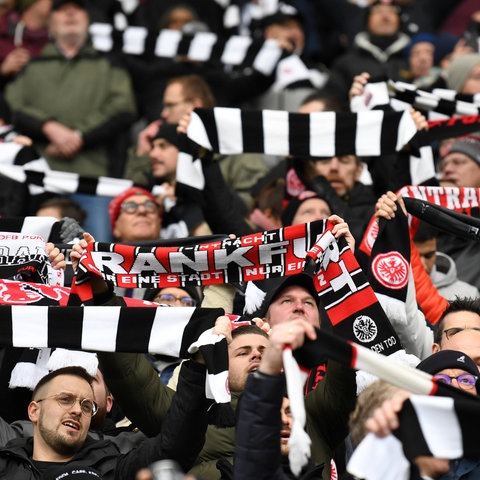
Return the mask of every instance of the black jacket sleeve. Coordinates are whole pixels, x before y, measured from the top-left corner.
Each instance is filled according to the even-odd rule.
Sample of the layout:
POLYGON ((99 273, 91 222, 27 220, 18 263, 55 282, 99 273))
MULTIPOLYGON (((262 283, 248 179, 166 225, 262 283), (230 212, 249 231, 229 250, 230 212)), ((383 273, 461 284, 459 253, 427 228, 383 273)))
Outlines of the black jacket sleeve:
POLYGON ((172 459, 178 462, 184 471, 188 471, 193 465, 195 460, 203 446, 207 427, 207 414, 208 402, 205 396, 205 380, 206 370, 204 366, 192 361, 183 363, 180 373, 178 387, 170 408, 166 416, 160 433, 154 438, 145 440, 139 447, 120 457, 116 468, 115 479, 122 480, 128 478, 135 478, 135 474, 139 469, 144 468, 156 461, 164 459, 172 459))
POLYGON ((257 371, 249 376, 240 404, 240 411, 236 433, 236 446, 234 468, 234 478, 245 480, 271 479, 280 480, 288 478, 283 472, 281 464, 280 441, 281 422, 280 411, 284 390, 284 380, 282 376, 269 376, 257 371))

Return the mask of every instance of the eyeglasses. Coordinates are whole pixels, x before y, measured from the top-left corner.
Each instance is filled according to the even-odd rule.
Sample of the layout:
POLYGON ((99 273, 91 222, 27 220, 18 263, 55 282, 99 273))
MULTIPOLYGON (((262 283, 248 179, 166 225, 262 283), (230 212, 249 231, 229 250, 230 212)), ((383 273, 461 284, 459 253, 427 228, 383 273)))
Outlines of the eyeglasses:
POLYGON ((456 379, 458 384, 461 389, 470 389, 474 387, 478 378, 476 375, 465 373, 467 374, 463 374, 456 376, 451 376, 444 374, 437 374, 433 376, 437 381, 451 385, 452 381, 456 379))
POLYGON ((184 306, 192 307, 196 305, 197 301, 192 298, 187 296, 182 297, 178 297, 171 294, 159 294, 153 299, 157 303, 167 303, 165 304, 172 303, 178 301, 184 306))
POLYGON ((78 401, 80 405, 82 413, 86 416, 92 417, 96 414, 98 410, 98 406, 96 402, 92 400, 86 398, 80 399, 74 395, 66 393, 61 393, 46 397, 35 401, 38 403, 48 399, 55 399, 60 407, 66 410, 72 407, 78 401))
POLYGON ((151 200, 147 200, 142 203, 138 203, 134 201, 126 201, 121 204, 121 210, 126 213, 131 214, 135 214, 142 205, 148 213, 157 213, 158 211, 159 205, 155 202, 151 200))
POLYGON ((455 335, 460 332, 466 330, 473 330, 479 332, 480 332, 480 327, 464 327, 466 328, 458 327, 454 327, 447 329, 442 333, 445 333, 446 337, 448 340, 455 335))

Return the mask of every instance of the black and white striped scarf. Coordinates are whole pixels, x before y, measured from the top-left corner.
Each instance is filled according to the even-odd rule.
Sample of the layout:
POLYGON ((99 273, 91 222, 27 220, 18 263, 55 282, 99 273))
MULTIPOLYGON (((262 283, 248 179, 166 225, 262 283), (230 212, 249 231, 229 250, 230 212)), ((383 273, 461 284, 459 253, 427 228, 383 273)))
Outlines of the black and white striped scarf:
POLYGON ((417 89, 414 85, 403 82, 389 80, 387 81, 372 81, 365 86, 363 94, 352 99, 351 104, 352 111, 359 111, 389 105, 395 110, 404 110, 413 107, 418 110, 426 112, 431 120, 455 116, 474 116, 480 114, 480 94, 472 95, 461 94, 453 90, 436 88, 431 91, 417 89))
POLYGON ((383 438, 370 434, 360 443, 349 462, 347 470, 357 478, 368 480, 383 480, 387 478, 410 478, 410 466, 419 455, 453 460, 465 458, 471 462, 477 460, 480 454, 477 425, 480 418, 480 403, 478 397, 464 392, 452 391, 447 396, 439 397, 411 396, 404 404, 399 416, 400 427, 393 434, 383 438), (372 457, 377 460, 372 463, 372 457))
POLYGON ((92 23, 89 30, 94 49, 102 52, 119 51, 128 55, 143 56, 149 58, 163 58, 174 59, 178 57, 193 62, 219 62, 225 67, 235 67, 243 65, 247 65, 266 76, 272 75, 283 54, 281 47, 276 40, 254 40, 247 36, 232 36, 224 40, 214 33, 210 32, 199 32, 193 35, 189 35, 177 30, 169 30, 151 31, 144 27, 138 26, 129 26, 123 31, 115 30, 111 24, 103 23, 92 23))
POLYGON ((357 114, 349 113, 321 112, 302 114, 271 110, 251 111, 232 108, 217 107, 212 109, 194 109, 186 135, 193 141, 204 148, 220 154, 260 153, 283 156, 291 155, 298 158, 313 157, 331 157, 337 155, 354 154, 360 156, 376 156, 396 152, 412 139, 417 131, 411 116, 407 113, 375 111, 361 112, 357 114))

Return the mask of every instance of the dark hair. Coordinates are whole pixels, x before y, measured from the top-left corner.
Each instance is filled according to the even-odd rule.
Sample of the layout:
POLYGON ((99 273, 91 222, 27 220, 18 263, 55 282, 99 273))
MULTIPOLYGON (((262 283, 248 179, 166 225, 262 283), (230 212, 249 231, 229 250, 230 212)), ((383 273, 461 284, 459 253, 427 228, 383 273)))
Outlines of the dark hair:
POLYGON ((215 99, 210 87, 199 75, 194 74, 190 75, 185 75, 171 78, 166 85, 167 87, 175 83, 179 83, 182 87, 184 98, 187 100, 192 100, 195 98, 199 98, 203 104, 203 108, 213 108, 215 105, 215 99))
POLYGON ((270 208, 272 212, 276 217, 280 218, 283 210, 283 202, 285 194, 285 178, 275 178, 262 187, 254 199, 252 210, 256 208, 262 211, 264 211, 270 208))
POLYGON ((82 226, 83 226, 88 214, 78 203, 69 198, 63 197, 57 198, 52 198, 45 201, 38 207, 37 211, 44 208, 56 207, 60 209, 61 215, 63 217, 70 217, 74 219, 82 226))
POLYGON ((83 379, 87 381, 91 387, 94 379, 83 367, 77 366, 69 366, 54 370, 46 375, 40 379, 32 393, 32 399, 36 399, 35 398, 38 392, 41 388, 55 378, 61 375, 67 375, 76 376, 83 379))
POLYGON ((267 333, 256 325, 245 325, 247 326, 243 326, 239 327, 232 331, 232 339, 234 339, 239 336, 241 335, 250 334, 255 334, 260 335, 268 339, 269 339, 269 337, 267 333))
POLYGON ((185 3, 179 3, 167 9, 161 17, 159 23, 159 28, 164 29, 168 28, 171 21, 171 16, 174 11, 178 9, 186 10, 190 12, 192 16, 193 21, 200 20, 197 12, 192 6, 185 3))
POLYGON ((300 106, 303 106, 309 103, 318 101, 324 103, 325 107, 324 111, 343 112, 348 111, 346 104, 339 98, 338 98, 332 94, 325 91, 316 91, 306 96, 301 102, 300 106))
POLYGON ((420 220, 418 226, 418 228, 413 238, 414 242, 422 243, 437 238, 439 233, 438 229, 437 229, 430 224, 424 221, 420 220))
POLYGON ((480 299, 476 298, 468 297, 456 297, 455 299, 449 302, 449 306, 445 310, 437 323, 434 327, 434 342, 440 345, 444 329, 444 320, 446 316, 452 313, 460 312, 465 311, 474 313, 480 316, 480 299))

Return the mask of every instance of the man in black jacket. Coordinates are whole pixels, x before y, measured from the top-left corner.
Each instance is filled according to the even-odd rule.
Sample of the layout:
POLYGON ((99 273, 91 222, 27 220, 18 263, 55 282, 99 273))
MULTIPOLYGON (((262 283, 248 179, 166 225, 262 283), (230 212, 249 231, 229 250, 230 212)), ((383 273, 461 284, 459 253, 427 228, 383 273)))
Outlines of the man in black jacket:
POLYGON ((154 438, 146 440, 137 448, 122 456, 116 445, 107 440, 94 440, 88 436, 90 423, 98 408, 94 400, 91 376, 82 367, 67 367, 53 371, 40 381, 33 393, 33 399, 28 408, 29 417, 34 426, 33 437, 11 440, 0 452, 0 471, 5 478, 26 479, 38 479, 67 467, 91 467, 98 471, 104 479, 119 479, 134 478, 137 471, 158 460, 169 458, 175 459, 185 469, 189 469, 203 444, 206 426, 205 403, 204 385, 205 367, 198 362, 188 362, 182 370, 179 380, 185 385, 175 397, 161 432, 154 438))

